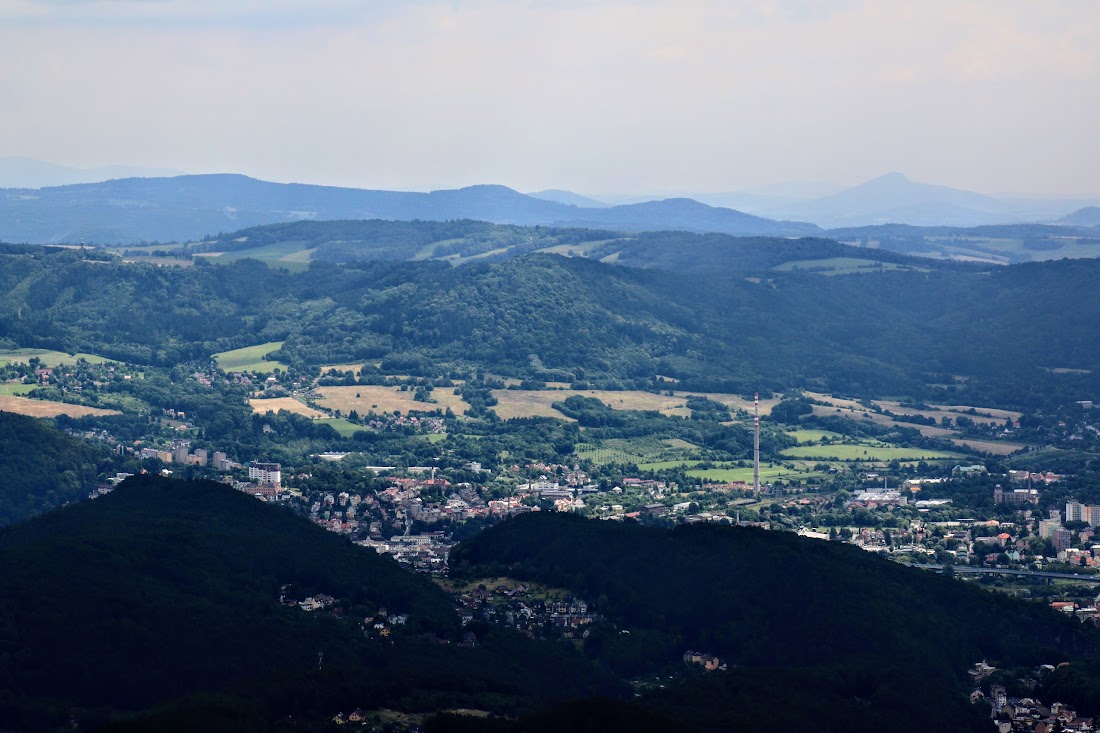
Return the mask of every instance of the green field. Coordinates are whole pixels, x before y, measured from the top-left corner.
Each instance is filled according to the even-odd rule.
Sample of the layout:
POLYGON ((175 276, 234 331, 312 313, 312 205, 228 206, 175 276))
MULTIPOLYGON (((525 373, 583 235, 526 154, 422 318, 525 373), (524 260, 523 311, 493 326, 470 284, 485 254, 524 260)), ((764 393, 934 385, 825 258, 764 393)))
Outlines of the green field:
POLYGON ((287 269, 293 272, 306 270, 313 250, 307 247, 306 241, 285 241, 243 250, 233 251, 209 258, 212 262, 221 263, 230 262, 248 258, 260 260, 270 265, 287 269))
POLYGON ((879 445, 842 445, 810 446, 801 446, 789 448, 780 452, 783 457, 817 460, 840 460, 845 461, 862 460, 875 461, 947 459, 962 458, 964 454, 916 448, 907 448, 879 445))
MULTIPOLYGON (((753 468, 749 466, 744 468, 735 467, 689 470, 687 476, 717 482, 738 482, 753 483, 753 468)), ((799 471, 780 466, 762 466, 760 470, 761 481, 768 481, 778 479, 788 480, 793 479, 806 479, 818 477, 820 474, 799 471)))
POLYGON ((824 259, 790 261, 777 266, 772 269, 779 271, 808 271, 829 276, 861 273, 878 272, 889 270, 911 270, 928 271, 897 264, 866 259, 843 257, 835 257, 824 259))
POLYGON ((18 383, 4 383, 0 385, 0 395, 7 396, 19 396, 24 395, 35 389, 37 385, 31 384, 27 385, 18 383))
POLYGON ((841 434, 825 430, 805 429, 790 431, 786 433, 800 443, 814 443, 819 442, 827 438, 831 440, 842 440, 846 437, 841 434))
POLYGON ((653 471, 662 470, 680 467, 692 467, 702 462, 699 460, 668 460, 666 461, 661 461, 638 464, 639 470, 646 471, 653 471))
POLYGON ((288 368, 286 364, 276 361, 262 359, 268 354, 282 347, 283 342, 270 342, 268 343, 214 354, 212 358, 217 361, 219 368, 227 372, 242 371, 249 371, 259 373, 271 373, 277 368, 284 371, 288 368))
POLYGON ((362 426, 354 424, 343 418, 327 418, 315 420, 315 424, 321 425, 322 424, 331 426, 342 437, 349 437, 353 436, 355 432, 365 430, 362 426))
POLYGON ((94 364, 111 362, 112 360, 96 355, 83 353, 70 354, 46 349, 23 348, 11 350, 0 350, 0 365, 14 363, 29 363, 29 358, 38 357, 44 367, 55 367, 59 365, 74 365, 80 358, 94 364))

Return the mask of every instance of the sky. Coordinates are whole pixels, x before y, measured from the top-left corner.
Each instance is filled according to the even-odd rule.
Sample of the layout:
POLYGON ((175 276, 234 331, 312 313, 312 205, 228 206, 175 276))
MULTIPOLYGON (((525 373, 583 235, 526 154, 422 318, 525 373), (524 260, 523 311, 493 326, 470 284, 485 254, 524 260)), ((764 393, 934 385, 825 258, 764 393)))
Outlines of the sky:
POLYGON ((635 194, 684 191, 744 191, 794 180, 852 185, 891 171, 903 171, 910 179, 990 193, 1100 196, 1100 3, 1095 0, 744 0, 0 0, 0 156, 24 156, 76 167, 125 165, 180 169, 192 173, 237 172, 268 180, 418 190, 497 182, 525 191, 559 187, 579 192, 635 194))

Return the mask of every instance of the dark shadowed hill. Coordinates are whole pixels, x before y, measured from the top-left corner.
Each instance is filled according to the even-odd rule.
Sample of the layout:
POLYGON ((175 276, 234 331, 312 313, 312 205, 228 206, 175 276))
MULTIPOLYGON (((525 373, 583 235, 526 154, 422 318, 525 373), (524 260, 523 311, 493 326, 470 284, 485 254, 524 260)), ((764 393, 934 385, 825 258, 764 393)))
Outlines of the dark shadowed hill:
POLYGON ((46 421, 0 410, 0 526, 24 520, 37 513, 83 499, 96 487, 97 465, 104 457, 91 445, 58 430, 46 421))
POLYGON ((478 649, 461 649, 448 641, 460 629, 449 600, 431 581, 288 512, 214 482, 185 482, 149 477, 130 478, 108 496, 64 509, 0 532, 0 725, 6 729, 51 728, 71 717, 85 724, 166 703, 177 703, 199 693, 218 693, 236 709, 253 710, 265 720, 290 714, 321 718, 340 708, 400 706, 415 711, 457 706, 516 712, 553 700, 619 692, 619 686, 575 656, 513 636, 487 637, 478 649), (364 618, 379 618, 381 609, 409 617, 388 639, 364 634, 364 618), (322 593, 336 599, 331 609, 311 612, 279 603, 283 593, 296 600, 322 593), (566 684, 547 688, 544 675, 570 681, 566 684), (531 668, 518 668, 515 658, 528 659, 531 668))
POLYGON ((1095 656, 1100 649, 1100 634, 1048 608, 991 593, 949 578, 907 568, 850 546, 753 529, 698 525, 664 529, 545 513, 520 516, 460 544, 451 554, 452 573, 468 577, 508 576, 567 587, 599 603, 612 625, 593 628, 584 643, 586 654, 617 670, 639 676, 676 666, 687 649, 718 655, 729 671, 704 675, 643 695, 641 703, 704 730, 722 730, 734 725, 823 730, 983 730, 987 724, 965 700, 968 666, 983 658, 997 664, 1026 666, 1095 656))

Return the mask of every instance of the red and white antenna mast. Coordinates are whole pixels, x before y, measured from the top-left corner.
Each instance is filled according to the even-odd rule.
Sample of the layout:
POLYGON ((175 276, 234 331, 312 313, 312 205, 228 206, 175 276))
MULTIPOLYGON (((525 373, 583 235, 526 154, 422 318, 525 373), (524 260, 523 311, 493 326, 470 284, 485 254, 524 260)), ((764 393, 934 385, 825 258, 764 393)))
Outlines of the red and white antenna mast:
POLYGON ((754 394, 754 436, 753 487, 754 493, 760 493, 760 428, 759 405, 759 395, 758 392, 754 394))

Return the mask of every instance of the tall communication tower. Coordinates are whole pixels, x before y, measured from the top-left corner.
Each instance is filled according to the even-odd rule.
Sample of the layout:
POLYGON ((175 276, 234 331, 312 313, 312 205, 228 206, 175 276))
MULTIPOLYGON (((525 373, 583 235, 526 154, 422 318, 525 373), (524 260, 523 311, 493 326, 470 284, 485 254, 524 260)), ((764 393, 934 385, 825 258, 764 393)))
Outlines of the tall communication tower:
POLYGON ((759 406, 759 394, 754 392, 754 434, 753 487, 754 493, 760 493, 760 429, 759 406))

